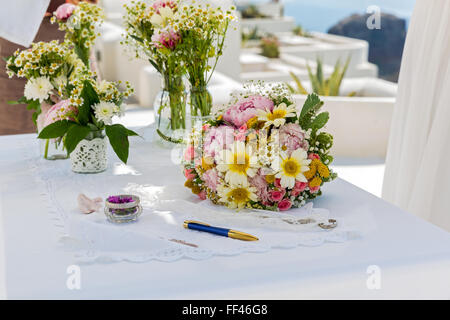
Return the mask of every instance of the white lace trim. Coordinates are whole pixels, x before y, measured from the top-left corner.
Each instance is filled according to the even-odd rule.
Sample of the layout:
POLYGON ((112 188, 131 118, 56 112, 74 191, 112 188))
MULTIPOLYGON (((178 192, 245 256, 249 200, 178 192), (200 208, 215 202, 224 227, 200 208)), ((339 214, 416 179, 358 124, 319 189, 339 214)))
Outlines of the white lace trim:
MULTIPOLYGON (((345 229, 342 225, 331 231, 322 231, 309 232, 307 228, 311 228, 311 225, 304 226, 300 225, 295 226, 281 222, 273 216, 268 218, 266 212, 255 213, 260 216, 257 220, 254 213, 243 212, 233 216, 240 227, 247 225, 255 227, 255 225, 264 226, 268 224, 272 227, 285 229, 300 228, 296 233, 290 232, 279 240, 251 242, 239 241, 239 246, 229 247, 218 246, 213 249, 203 248, 193 248, 188 246, 167 241, 167 246, 159 249, 146 252, 112 252, 99 248, 98 239, 93 239, 91 230, 85 229, 82 233, 82 239, 75 239, 69 236, 69 231, 72 226, 67 207, 56 198, 56 179, 67 176, 67 171, 70 169, 66 160, 50 161, 41 159, 31 151, 35 149, 28 143, 24 144, 24 152, 29 160, 29 167, 33 175, 40 193, 43 203, 46 203, 47 209, 54 226, 60 230, 61 240, 65 245, 66 249, 72 251, 79 262, 90 263, 117 262, 123 261, 134 262, 144 262, 154 260, 166 262, 170 262, 185 258, 197 260, 207 259, 214 256, 235 256, 243 253, 266 252, 272 249, 281 248, 286 249, 301 246, 319 246, 327 242, 333 243, 346 241, 360 237, 360 233, 354 230, 345 229)), ((211 209, 207 203, 200 205, 183 200, 163 200, 162 197, 146 203, 146 198, 139 194, 139 190, 145 190, 145 186, 130 183, 125 190, 140 195, 144 208, 156 210, 161 209, 169 210, 189 206, 196 209, 195 218, 208 217, 209 221, 215 221, 219 223, 224 219, 222 214, 209 215, 212 211, 220 214, 221 210, 211 209)), ((84 184, 95 183, 96 175, 79 175, 84 177, 82 183, 84 184)), ((117 238, 127 237, 127 232, 121 233, 117 232, 117 238)), ((77 175, 69 178, 71 183, 77 183, 77 175)), ((325 217, 319 214, 314 217, 318 220, 325 217)), ((278 213, 269 213, 276 216, 278 213)), ((228 216, 226 221, 230 221, 228 216)), ((173 237, 177 237, 176 232, 173 237)))

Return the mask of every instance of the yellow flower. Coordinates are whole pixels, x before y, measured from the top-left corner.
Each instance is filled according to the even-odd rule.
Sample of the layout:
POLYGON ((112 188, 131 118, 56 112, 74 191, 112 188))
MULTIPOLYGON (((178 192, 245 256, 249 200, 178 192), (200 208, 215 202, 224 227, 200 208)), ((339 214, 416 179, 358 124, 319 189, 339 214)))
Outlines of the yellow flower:
POLYGON ((318 177, 313 178, 309 183, 309 186, 315 188, 313 187, 317 187, 321 185, 322 184, 322 180, 318 177))
POLYGON ((296 181, 306 182, 308 181, 304 175, 304 172, 308 171, 311 160, 307 158, 307 154, 305 150, 301 149, 296 149, 289 158, 283 151, 280 157, 280 163, 274 162, 271 168, 277 172, 275 177, 281 179, 280 183, 283 188, 293 188, 296 181))
POLYGON ((205 171, 206 171, 215 167, 214 160, 213 158, 209 157, 202 157, 201 161, 201 165, 204 170, 205 171))
POLYGON ((230 147, 230 148, 221 152, 219 156, 217 168, 220 172, 225 172, 225 181, 232 185, 239 185, 247 186, 248 184, 247 176, 252 177, 255 175, 259 167, 256 155, 252 155, 252 148, 241 141, 235 141, 230 147))
POLYGON ((192 188, 194 186, 193 181, 194 180, 187 180, 184 185, 184 186, 188 188, 192 188))
POLYGON ((257 188, 239 185, 237 186, 230 186, 220 185, 217 187, 217 191, 220 198, 219 201, 223 203, 228 207, 234 209, 234 208, 241 209, 246 206, 249 201, 259 201, 255 193, 257 188))
POLYGON ((269 183, 273 183, 275 180, 275 176, 273 175, 266 175, 265 178, 266 182, 269 183))
POLYGON ((251 118, 247 121, 246 125, 247 123, 247 128, 253 128, 258 122, 258 116, 257 118, 256 116, 251 118))
POLYGON ((265 128, 273 124, 276 128, 282 125, 286 122, 286 118, 290 117, 294 117, 296 115, 295 110, 295 105, 288 106, 284 103, 282 103, 275 107, 273 111, 265 110, 258 110, 258 120, 265 121, 265 128))
POLYGON ((201 192, 201 188, 199 186, 195 185, 193 185, 191 189, 192 191, 192 193, 196 194, 196 195, 200 193, 201 192))
POLYGON ((317 165, 317 170, 320 176, 324 178, 328 178, 330 175, 330 174, 329 170, 327 166, 321 162, 317 165))
POLYGON ((317 171, 318 164, 320 163, 320 160, 316 159, 313 159, 310 164, 309 166, 309 170, 305 172, 304 171, 304 176, 309 180, 313 178, 315 175, 317 171))

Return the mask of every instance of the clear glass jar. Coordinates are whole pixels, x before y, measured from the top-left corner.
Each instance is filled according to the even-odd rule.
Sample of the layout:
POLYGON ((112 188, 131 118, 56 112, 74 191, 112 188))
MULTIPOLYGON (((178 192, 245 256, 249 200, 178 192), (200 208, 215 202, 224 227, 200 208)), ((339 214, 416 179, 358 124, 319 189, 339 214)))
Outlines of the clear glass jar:
POLYGON ((162 91, 160 91, 156 97, 154 104, 156 127, 156 131, 158 135, 164 142, 168 142, 169 146, 173 144, 181 143, 183 139, 185 128, 186 130, 186 94, 182 76, 163 76, 162 83, 162 91))
POLYGON ((190 112, 192 116, 207 116, 211 114, 212 104, 212 97, 206 86, 191 86, 188 97, 189 104, 190 108, 190 112))
POLYGON ((107 154, 107 150, 108 142, 103 130, 97 130, 89 132, 85 139, 81 140, 70 155, 72 171, 78 173, 97 173, 105 171, 107 168, 108 163, 107 154))
POLYGON ((140 216, 142 212, 142 208, 139 197, 132 195, 119 195, 111 198, 127 198, 131 200, 123 203, 110 202, 108 197, 105 202, 105 207, 104 212, 110 222, 117 223, 125 223, 135 221, 140 216))
POLYGON ((69 156, 66 149, 64 145, 64 137, 60 137, 62 138, 50 139, 40 139, 40 148, 41 154, 45 160, 52 160, 67 159, 69 156))

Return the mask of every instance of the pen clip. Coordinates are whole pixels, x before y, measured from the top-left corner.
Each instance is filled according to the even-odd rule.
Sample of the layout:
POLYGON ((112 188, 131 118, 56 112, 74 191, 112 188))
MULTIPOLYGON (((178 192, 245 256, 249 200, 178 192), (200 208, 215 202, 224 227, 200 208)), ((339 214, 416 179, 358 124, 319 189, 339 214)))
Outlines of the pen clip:
POLYGON ((185 220, 183 224, 184 228, 188 228, 188 224, 192 223, 193 224, 197 224, 206 226, 210 226, 210 225, 205 223, 193 220, 185 220))

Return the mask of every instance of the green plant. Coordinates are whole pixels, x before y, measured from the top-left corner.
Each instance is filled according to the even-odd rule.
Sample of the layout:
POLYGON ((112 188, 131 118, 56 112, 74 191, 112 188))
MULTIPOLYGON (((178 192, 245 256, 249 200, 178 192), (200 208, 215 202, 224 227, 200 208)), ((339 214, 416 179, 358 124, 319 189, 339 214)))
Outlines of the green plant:
POLYGON ((272 36, 270 37, 262 38, 260 46, 262 50, 260 55, 262 55, 269 58, 279 58, 280 54, 279 45, 278 39, 276 37, 272 36))
POLYGON ((298 26, 294 27, 292 31, 294 35, 305 37, 311 37, 311 35, 300 25, 296 25, 298 26))
MULTIPOLYGON (((347 70, 350 60, 350 56, 346 59, 346 63, 342 66, 341 65, 340 59, 338 59, 335 65, 332 73, 329 78, 325 79, 323 73, 323 65, 321 59, 317 57, 317 63, 316 72, 314 75, 308 64, 307 66, 308 74, 311 84, 313 92, 319 95, 326 96, 339 96, 339 92, 341 84, 347 70)), ((291 76, 296 83, 297 89, 287 83, 286 84, 291 92, 295 94, 308 94, 307 90, 305 89, 300 80, 293 72, 289 72, 291 76)), ((353 91, 347 95, 349 96, 353 96, 357 93, 353 91)))
POLYGON ((242 18, 246 19, 251 18, 263 18, 267 17, 267 16, 259 12, 259 9, 254 5, 249 5, 241 11, 242 17, 242 18))

